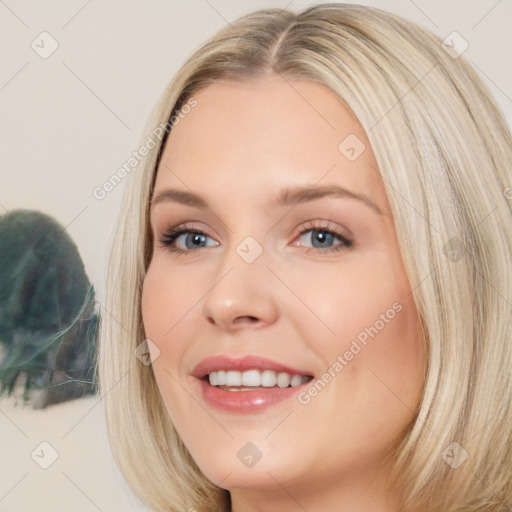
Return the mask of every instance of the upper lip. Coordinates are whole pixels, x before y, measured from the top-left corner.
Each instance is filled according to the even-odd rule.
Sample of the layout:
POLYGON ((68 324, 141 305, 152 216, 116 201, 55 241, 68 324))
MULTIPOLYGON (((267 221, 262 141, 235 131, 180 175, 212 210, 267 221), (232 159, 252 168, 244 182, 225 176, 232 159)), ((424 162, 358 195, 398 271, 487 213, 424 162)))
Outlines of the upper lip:
POLYGON ((263 370, 272 370, 278 372, 284 372, 293 375, 312 376, 311 372, 287 366, 272 360, 258 356, 247 356, 240 358, 234 358, 223 355, 218 356, 209 357, 201 361, 193 370, 192 375, 200 380, 213 371, 225 370, 238 371, 242 372, 248 370, 254 369, 263 370))

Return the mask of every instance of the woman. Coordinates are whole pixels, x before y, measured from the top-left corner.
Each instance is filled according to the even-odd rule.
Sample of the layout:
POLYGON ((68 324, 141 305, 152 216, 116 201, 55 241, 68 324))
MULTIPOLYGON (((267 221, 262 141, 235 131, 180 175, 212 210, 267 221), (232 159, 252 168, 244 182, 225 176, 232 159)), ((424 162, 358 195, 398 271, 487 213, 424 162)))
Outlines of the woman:
POLYGON ((296 14, 276 9, 255 12, 226 27, 195 53, 172 80, 143 137, 161 139, 131 177, 110 262, 108 301, 100 357, 100 376, 113 452, 131 486, 154 510, 241 511, 307 510, 368 511, 506 511, 512 507, 511 392, 512 347, 510 343, 512 231, 510 199, 511 137, 505 121, 482 82, 454 48, 417 26, 375 8, 325 3, 296 14))

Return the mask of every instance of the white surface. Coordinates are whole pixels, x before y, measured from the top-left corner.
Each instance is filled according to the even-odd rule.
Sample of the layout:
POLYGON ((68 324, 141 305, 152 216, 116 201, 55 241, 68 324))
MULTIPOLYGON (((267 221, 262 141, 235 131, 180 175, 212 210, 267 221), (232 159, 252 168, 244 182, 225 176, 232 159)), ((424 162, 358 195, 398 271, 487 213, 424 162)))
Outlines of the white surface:
POLYGON ((17 406, 14 399, 0 399, 0 510, 7 512, 91 512, 137 512, 147 510, 131 492, 113 461, 107 437, 103 406, 98 395, 54 405, 42 410, 34 410, 27 406, 23 407, 20 400, 17 406))

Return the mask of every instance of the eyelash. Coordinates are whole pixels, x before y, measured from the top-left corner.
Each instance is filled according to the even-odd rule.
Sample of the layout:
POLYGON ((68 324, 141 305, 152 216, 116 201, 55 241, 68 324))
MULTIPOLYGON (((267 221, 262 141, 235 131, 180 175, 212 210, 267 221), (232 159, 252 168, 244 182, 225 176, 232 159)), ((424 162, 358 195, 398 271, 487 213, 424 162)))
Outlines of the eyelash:
MULTIPOLYGON (((339 239, 342 243, 337 246, 324 249, 312 247, 308 247, 306 252, 327 253, 333 252, 334 253, 344 249, 350 249, 353 245, 353 241, 345 234, 330 226, 322 226, 316 225, 312 222, 309 222, 298 234, 299 239, 304 234, 310 231, 319 231, 330 234, 339 239)), ((160 246, 167 248, 170 252, 179 255, 196 251, 198 249, 182 249, 176 248, 173 244, 180 235, 186 233, 194 233, 204 235, 210 238, 203 232, 199 230, 187 227, 183 225, 179 225, 170 229, 159 238, 160 246)))

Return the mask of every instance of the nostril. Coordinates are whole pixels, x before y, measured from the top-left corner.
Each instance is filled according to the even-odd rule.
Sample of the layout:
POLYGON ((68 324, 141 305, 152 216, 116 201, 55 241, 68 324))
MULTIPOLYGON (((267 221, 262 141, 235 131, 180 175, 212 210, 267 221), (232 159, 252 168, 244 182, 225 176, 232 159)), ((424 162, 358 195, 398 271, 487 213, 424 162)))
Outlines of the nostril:
POLYGON ((247 321, 248 322, 253 323, 258 321, 260 320, 256 317, 252 316, 240 316, 242 317, 237 317, 234 321, 234 323, 242 323, 247 321))

